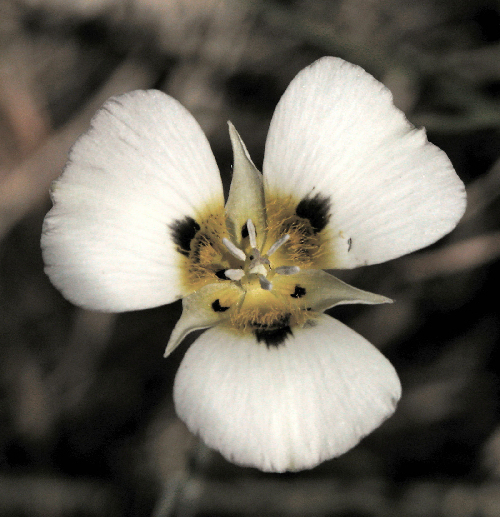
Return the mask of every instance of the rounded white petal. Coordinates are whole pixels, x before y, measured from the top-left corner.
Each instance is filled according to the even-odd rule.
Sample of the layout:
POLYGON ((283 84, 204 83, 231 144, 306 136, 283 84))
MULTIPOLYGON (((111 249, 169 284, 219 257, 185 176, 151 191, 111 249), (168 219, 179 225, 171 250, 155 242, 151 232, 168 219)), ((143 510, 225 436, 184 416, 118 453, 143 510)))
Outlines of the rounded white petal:
POLYGON ((171 225, 188 217, 196 220, 200 210, 206 209, 208 202, 223 211, 223 193, 218 169, 206 137, 193 117, 174 99, 158 90, 132 92, 109 100, 93 118, 90 130, 77 141, 70 152, 69 161, 62 175, 54 185, 52 195, 54 205, 45 219, 42 238, 42 245, 47 275, 67 298, 76 304, 96 310, 119 311, 151 307, 172 302, 184 294, 180 279, 180 257, 173 239, 171 225))
POLYGON ((351 267, 382 262, 429 245, 453 229, 466 208, 464 187, 444 152, 427 141, 425 131, 414 129, 401 111, 393 105, 391 92, 361 68, 337 58, 324 57, 300 72, 291 83, 279 103, 273 117, 267 139, 263 170, 266 195, 292 195, 299 200, 317 197, 329 204, 329 221, 326 229, 332 239, 333 254, 330 267, 351 267))
POLYGON ((305 469, 346 452, 393 413, 401 392, 399 380, 393 367, 380 352, 362 337, 341 323, 326 315, 320 315, 314 327, 295 329, 283 345, 267 347, 264 343, 258 343, 252 335, 240 336, 221 326, 208 330, 187 351, 175 380, 174 395, 177 412, 192 432, 199 434, 208 445, 218 450, 229 460, 239 464, 276 472, 305 469))

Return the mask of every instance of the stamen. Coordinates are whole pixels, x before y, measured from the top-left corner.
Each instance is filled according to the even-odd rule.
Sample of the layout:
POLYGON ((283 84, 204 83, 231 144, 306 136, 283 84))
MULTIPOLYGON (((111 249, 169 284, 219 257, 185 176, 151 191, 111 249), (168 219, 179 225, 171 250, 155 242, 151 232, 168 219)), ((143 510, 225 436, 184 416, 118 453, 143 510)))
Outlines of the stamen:
POLYGON ((296 274, 300 272, 300 267, 296 266, 280 266, 274 269, 275 273, 281 275, 292 275, 296 274))
POLYGON ((246 225, 247 223, 247 229, 248 231, 250 244, 252 248, 256 249, 257 247, 256 234, 256 230, 254 225, 250 218, 249 220, 248 218, 246 225))
POLYGON ((222 241, 224 245, 231 254, 236 258, 244 262, 246 260, 246 256, 244 252, 241 250, 227 238, 223 238, 222 241))
POLYGON ((261 288, 265 290, 271 290, 272 288, 272 284, 264 275, 260 274, 258 276, 261 288))
POLYGON ((245 272, 241 269, 229 269, 225 270, 225 276, 229 279, 234 281, 238 281, 242 279, 245 275, 245 272))
POLYGON ((289 240, 290 236, 289 234, 286 234, 276 241, 271 247, 267 253, 267 256, 271 256, 274 252, 276 252, 278 248, 282 246, 285 242, 289 240))

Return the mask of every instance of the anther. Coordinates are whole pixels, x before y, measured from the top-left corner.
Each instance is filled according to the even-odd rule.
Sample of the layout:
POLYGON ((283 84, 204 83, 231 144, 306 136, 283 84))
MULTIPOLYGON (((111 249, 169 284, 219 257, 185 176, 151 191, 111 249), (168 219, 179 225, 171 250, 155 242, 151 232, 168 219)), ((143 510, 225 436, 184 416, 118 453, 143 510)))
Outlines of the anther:
POLYGON ((296 266, 280 266, 274 269, 275 273, 281 275, 292 275, 296 274, 300 272, 300 267, 296 266))
POLYGON ((258 277, 260 284, 261 288, 265 290, 271 290, 272 288, 272 284, 263 274, 259 274, 258 277))
POLYGON ((247 225, 247 229, 248 231, 250 244, 253 249, 256 249, 257 247, 256 234, 256 230, 254 225, 250 218, 249 220, 248 218, 246 225, 247 225))
POLYGON ((280 248, 285 242, 289 240, 290 236, 289 234, 286 234, 276 241, 271 247, 267 253, 267 256, 270 256, 280 248))
POLYGON ((225 276, 230 280, 234 281, 238 281, 242 279, 245 275, 245 272, 241 269, 229 269, 225 270, 225 276))
POLYGON ((246 256, 244 252, 241 250, 228 239, 223 237, 222 241, 224 245, 231 254, 236 258, 244 262, 246 260, 246 256))

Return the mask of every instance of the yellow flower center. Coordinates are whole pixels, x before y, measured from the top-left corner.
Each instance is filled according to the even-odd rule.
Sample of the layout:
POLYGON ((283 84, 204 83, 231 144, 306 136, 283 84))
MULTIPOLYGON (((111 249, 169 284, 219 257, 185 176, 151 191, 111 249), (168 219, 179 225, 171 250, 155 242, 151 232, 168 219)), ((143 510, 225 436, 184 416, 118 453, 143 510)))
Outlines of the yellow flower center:
POLYGON ((316 229, 307 217, 301 217, 294 208, 300 203, 288 197, 274 202, 270 200, 267 209, 266 237, 259 250, 256 228, 250 218, 241 230, 240 247, 227 238, 226 220, 222 211, 214 210, 200 215, 199 223, 189 218, 179 222, 173 230, 173 235, 183 262, 182 268, 186 290, 193 292, 208 284, 227 284, 227 289, 218 290, 211 299, 206 301, 214 312, 220 313, 221 323, 236 332, 253 332, 259 340, 269 344, 280 343, 293 326, 301 326, 314 315, 307 305, 307 289, 294 276, 302 269, 320 269, 325 235, 316 229))

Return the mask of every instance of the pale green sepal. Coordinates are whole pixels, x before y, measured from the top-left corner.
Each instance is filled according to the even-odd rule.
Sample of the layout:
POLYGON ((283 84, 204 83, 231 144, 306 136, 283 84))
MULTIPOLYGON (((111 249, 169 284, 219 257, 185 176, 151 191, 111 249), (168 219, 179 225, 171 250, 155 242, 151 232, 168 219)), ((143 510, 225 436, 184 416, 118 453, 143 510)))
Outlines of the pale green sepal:
POLYGON ((229 318, 231 312, 229 309, 221 312, 215 311, 212 306, 215 300, 219 299, 223 299, 222 306, 228 298, 236 302, 243 293, 241 289, 234 284, 228 281, 228 282, 215 283, 206 285, 182 300, 183 306, 183 311, 181 317, 175 326, 172 332, 164 354, 165 358, 169 356, 188 334, 194 331, 206 328, 211 327, 229 318))
POLYGON ((299 285, 305 288, 306 292, 305 296, 300 299, 307 307, 319 312, 322 312, 337 305, 358 303, 363 304, 374 304, 393 303, 393 300, 386 297, 358 289, 349 285, 328 273, 321 270, 306 270, 290 277, 299 285))
POLYGON ((242 140, 232 123, 228 122, 231 141, 234 157, 233 174, 228 199, 225 207, 227 224, 231 239, 236 245, 241 247, 241 230, 248 219, 252 220, 257 232, 257 243, 260 250, 264 244, 266 223, 264 191, 262 175, 254 165, 242 140))

